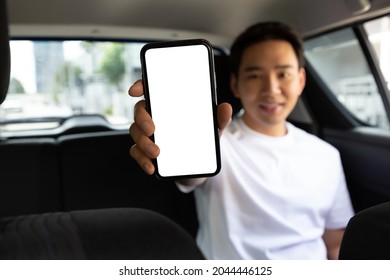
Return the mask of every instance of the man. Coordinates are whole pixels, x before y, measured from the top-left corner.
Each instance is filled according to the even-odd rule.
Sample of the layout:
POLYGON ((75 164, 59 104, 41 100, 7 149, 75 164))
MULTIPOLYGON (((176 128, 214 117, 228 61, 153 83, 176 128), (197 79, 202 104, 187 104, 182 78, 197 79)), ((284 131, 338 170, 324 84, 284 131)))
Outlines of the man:
MULTIPOLYGON (((199 224, 197 241, 207 259, 337 259, 340 245, 346 224, 354 213, 347 188, 339 153, 335 148, 313 135, 309 134, 286 121, 295 106, 304 88, 306 79, 304 67, 303 49, 301 40, 289 26, 276 22, 254 24, 237 37, 231 48, 231 88, 235 96, 240 99, 243 107, 242 114, 231 121, 232 107, 225 103, 219 105, 218 110, 222 167, 220 173, 213 177, 192 179, 177 182, 179 188, 186 192, 195 191, 199 224)), ((148 138, 154 133, 154 125, 143 101, 135 105, 134 123, 130 126, 130 133, 136 144, 130 149, 130 154, 149 175, 155 170, 151 160, 159 155, 159 148, 148 138)), ((142 84, 138 81, 129 90, 130 96, 141 96, 143 92, 142 84)))

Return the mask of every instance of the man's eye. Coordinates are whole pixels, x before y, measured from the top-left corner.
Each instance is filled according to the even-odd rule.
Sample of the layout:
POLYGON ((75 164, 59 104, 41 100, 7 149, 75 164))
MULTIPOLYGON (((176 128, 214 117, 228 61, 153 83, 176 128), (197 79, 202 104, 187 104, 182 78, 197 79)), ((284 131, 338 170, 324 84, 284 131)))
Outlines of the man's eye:
POLYGON ((247 77, 249 79, 258 79, 259 77, 259 75, 257 74, 248 74, 247 77))
POLYGON ((279 79, 285 79, 289 77, 290 77, 290 73, 286 72, 282 72, 278 74, 279 79))

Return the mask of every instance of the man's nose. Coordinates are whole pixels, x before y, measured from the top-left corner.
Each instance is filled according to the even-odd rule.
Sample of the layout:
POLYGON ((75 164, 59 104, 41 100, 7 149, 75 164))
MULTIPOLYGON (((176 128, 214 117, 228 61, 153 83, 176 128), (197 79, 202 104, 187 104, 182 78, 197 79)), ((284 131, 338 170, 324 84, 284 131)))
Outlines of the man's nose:
POLYGON ((282 93, 279 82, 276 76, 271 74, 264 77, 263 82, 262 90, 261 94, 265 96, 268 96, 277 95, 282 93))

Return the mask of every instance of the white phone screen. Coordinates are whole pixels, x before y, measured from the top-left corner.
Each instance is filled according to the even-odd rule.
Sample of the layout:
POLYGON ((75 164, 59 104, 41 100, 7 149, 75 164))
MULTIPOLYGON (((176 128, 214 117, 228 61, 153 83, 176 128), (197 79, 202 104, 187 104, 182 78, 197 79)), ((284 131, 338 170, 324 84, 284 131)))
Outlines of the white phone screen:
POLYGON ((168 177, 197 176, 210 176, 219 172, 220 165, 219 152, 219 141, 215 117, 216 101, 212 49, 202 39, 200 43, 196 41, 182 45, 183 41, 172 42, 165 45, 155 45, 151 44, 142 50, 143 70, 143 76, 145 88, 145 96, 155 126, 154 141, 160 148, 160 154, 156 160, 157 176, 164 178, 168 177))

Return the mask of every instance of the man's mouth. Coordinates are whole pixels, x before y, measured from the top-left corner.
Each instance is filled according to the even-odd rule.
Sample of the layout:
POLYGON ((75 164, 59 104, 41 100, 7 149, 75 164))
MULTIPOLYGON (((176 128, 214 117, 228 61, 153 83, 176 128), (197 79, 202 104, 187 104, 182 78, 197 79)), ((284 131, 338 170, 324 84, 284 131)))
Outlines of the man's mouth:
POLYGON ((277 112, 282 106, 283 104, 279 102, 260 102, 259 105, 260 109, 264 112, 268 114, 272 114, 277 112))

